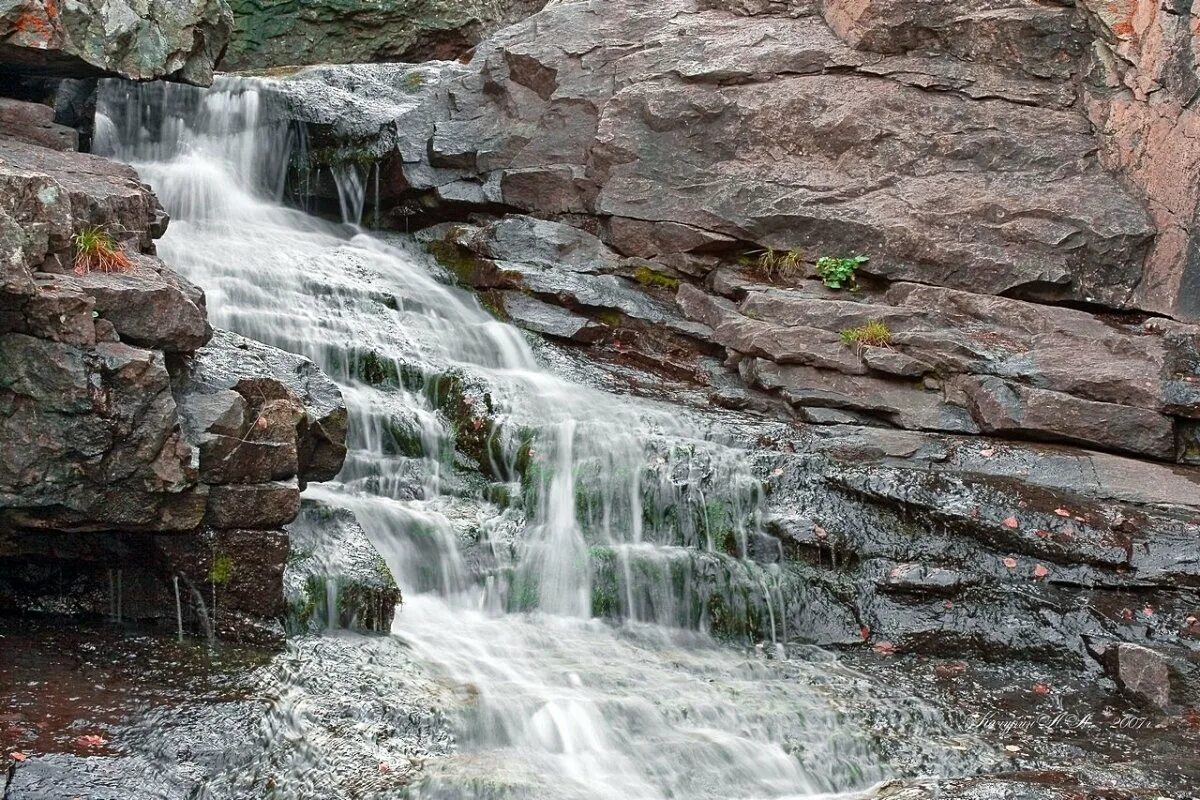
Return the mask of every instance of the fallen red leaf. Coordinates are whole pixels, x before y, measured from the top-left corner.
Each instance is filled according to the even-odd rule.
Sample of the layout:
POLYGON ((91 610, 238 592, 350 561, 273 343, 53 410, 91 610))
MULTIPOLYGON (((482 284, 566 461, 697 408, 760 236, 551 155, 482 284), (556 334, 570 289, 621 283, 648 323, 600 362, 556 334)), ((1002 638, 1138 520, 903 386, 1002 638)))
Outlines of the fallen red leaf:
POLYGON ((873 651, 880 655, 890 656, 895 654, 897 650, 896 646, 892 643, 887 641, 881 641, 873 646, 873 651))
POLYGON ((953 608, 953 604, 951 601, 947 600, 943 603, 943 608, 948 610, 953 608))
POLYGON ((1150 606, 1148 605, 1143 608, 1143 614, 1148 617, 1153 616, 1155 610, 1150 606))
POLYGON ((27 757, 24 753, 18 751, 14 751, 9 754, 14 761, 21 762, 25 761, 27 757))
POLYGON ((863 640, 867 640, 870 636, 870 631, 869 627, 865 626, 861 626, 860 631, 860 635, 863 640))
POLYGON ((827 531, 822 526, 814 524, 814 533, 817 539, 823 539, 827 537, 827 531))
POLYGON ((91 748, 104 746, 108 741, 102 736, 92 734, 78 737, 76 741, 79 746, 91 748))
POLYGON ((1011 557, 1006 557, 1003 561, 1004 566, 1010 569, 1014 569, 1018 563, 1016 559, 1011 557))
POLYGON ((1050 688, 1047 684, 1038 682, 1034 684, 1033 689, 1034 693, 1041 695, 1046 695, 1050 693, 1050 688))
POLYGON ((979 451, 979 454, 983 457, 988 458, 992 457, 995 453, 995 448, 987 448, 979 451))
POLYGON ((1133 610, 1126 608, 1121 611, 1121 616, 1124 621, 1132 621, 1134 617, 1133 610))
POLYGON ((1019 526, 1019 522, 1015 517, 1011 516, 1003 520, 1002 524, 1006 527, 1011 529, 1015 529, 1019 526))
POLYGON ((1033 573, 1036 578, 1046 578, 1049 574, 1049 570, 1045 566, 1041 564, 1037 564, 1035 568, 1033 573))
POLYGON ((1071 517, 1072 512, 1065 508, 1058 508, 1053 512, 1057 515, 1061 517, 1071 517))

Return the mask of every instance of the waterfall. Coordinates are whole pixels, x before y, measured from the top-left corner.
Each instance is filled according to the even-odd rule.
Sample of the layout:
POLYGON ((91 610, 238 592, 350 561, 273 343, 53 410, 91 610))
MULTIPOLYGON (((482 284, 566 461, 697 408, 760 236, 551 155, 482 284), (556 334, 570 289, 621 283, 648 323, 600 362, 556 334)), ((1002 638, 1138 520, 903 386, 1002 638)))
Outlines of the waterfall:
MULTIPOLYGON (((159 249, 163 259, 205 289, 213 324, 311 358, 341 385, 351 416, 349 454, 338 480, 309 488, 306 497, 352 510, 407 596, 392 634, 451 685, 468 686, 474 699, 460 710, 455 733, 467 758, 432 769, 413 795, 444 798, 510 795, 571 798, 779 798, 861 790, 891 774, 865 731, 850 730, 832 699, 709 638, 707 609, 720 605, 728 618, 773 637, 786 629, 780 580, 741 558, 762 517, 762 489, 741 452, 705 434, 703 422, 676 409, 620 397, 563 379, 548 369, 526 335, 489 315, 470 294, 450 285, 430 260, 406 238, 369 236, 360 227, 366 184, 356 164, 335 170, 345 222, 328 222, 282 204, 289 156, 303 141, 263 83, 223 79, 209 91, 174 85, 104 83, 95 148, 136 166, 173 218, 159 249), (463 470, 463 452, 473 452, 479 469, 463 470)), ((275 785, 273 797, 308 797, 302 789, 275 785)))

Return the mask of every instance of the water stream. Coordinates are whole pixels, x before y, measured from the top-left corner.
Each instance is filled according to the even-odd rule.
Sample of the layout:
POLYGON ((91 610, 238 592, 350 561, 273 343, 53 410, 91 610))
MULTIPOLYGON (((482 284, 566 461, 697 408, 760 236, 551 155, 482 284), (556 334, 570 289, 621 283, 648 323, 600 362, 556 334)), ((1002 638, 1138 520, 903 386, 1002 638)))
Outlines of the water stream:
MULTIPOLYGON (((163 259, 206 290, 212 323, 316 360, 341 386, 351 415, 350 455, 337 481, 308 488, 306 498, 353 511, 406 594, 391 639, 464 700, 452 713, 457 755, 430 766, 409 790, 414 797, 659 798, 788 798, 860 793, 889 775, 946 769, 952 752, 931 743, 951 735, 929 709, 910 699, 893 699, 825 656, 798 658, 783 649, 785 608, 775 569, 745 560, 746 542, 762 525, 762 488, 739 451, 684 411, 602 392, 555 376, 526 335, 488 314, 469 293, 453 287, 423 253, 404 238, 373 235, 357 226, 376 174, 346 166, 335 173, 346 223, 318 219, 281 203, 289 159, 302 137, 278 114, 264 85, 227 79, 208 92, 181 86, 107 84, 102 92, 96 149, 134 164, 173 218, 159 249, 163 259), (854 719, 845 709, 873 694, 910 749, 901 759, 878 742, 877 721, 854 719), (713 639, 714 630, 767 641, 766 658, 713 639)), ((288 770, 271 778, 272 797, 329 797, 316 776, 328 759, 294 715, 277 721, 294 741, 305 741, 288 770)), ((244 778, 269 759, 242 752, 235 768, 244 778)), ((238 782, 212 778, 208 797, 238 782)))

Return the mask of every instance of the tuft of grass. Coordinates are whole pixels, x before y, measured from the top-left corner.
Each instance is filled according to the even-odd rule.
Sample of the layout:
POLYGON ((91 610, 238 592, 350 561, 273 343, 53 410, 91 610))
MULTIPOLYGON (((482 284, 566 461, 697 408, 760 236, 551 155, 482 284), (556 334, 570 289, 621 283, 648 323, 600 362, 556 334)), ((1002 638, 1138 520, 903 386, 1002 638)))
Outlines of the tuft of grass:
POLYGON ((857 268, 871 259, 865 256, 858 255, 844 258, 822 257, 816 262, 816 271, 826 287, 832 289, 848 288, 852 291, 856 291, 858 287, 855 275, 857 268))
POLYGON ((127 271, 133 267, 132 262, 111 235, 100 226, 86 226, 71 238, 75 248, 74 269, 76 274, 82 275, 94 270, 105 272, 127 271))
POLYGON ((779 280, 792 280, 803 272, 803 256, 799 250, 778 251, 768 248, 753 263, 756 273, 766 280, 773 282, 779 280))
POLYGON ((409 72, 403 79, 404 87, 407 93, 414 94, 419 92, 425 83, 425 77, 421 72, 417 71, 409 72))
POLYGON ((869 346, 880 347, 892 347, 892 333, 884 322, 877 320, 870 320, 864 326, 842 330, 840 334, 842 342, 848 346, 853 346, 859 349, 869 346))

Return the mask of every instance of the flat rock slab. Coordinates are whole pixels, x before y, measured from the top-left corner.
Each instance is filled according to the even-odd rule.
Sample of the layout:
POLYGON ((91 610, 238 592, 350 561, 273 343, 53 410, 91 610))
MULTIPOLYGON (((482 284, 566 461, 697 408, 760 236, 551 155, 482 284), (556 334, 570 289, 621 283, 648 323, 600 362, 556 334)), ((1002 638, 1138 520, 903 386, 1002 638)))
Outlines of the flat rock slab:
POLYGON ((586 317, 571 313, 559 306, 549 304, 519 292, 503 292, 502 297, 503 308, 512 322, 522 328, 558 338, 585 342, 593 342, 604 336, 607 328, 586 317))
POLYGON ((77 130, 54 123, 55 108, 37 103, 24 102, 7 98, 0 98, 0 137, 5 137, 18 139, 57 151, 78 151, 79 137, 77 130))

